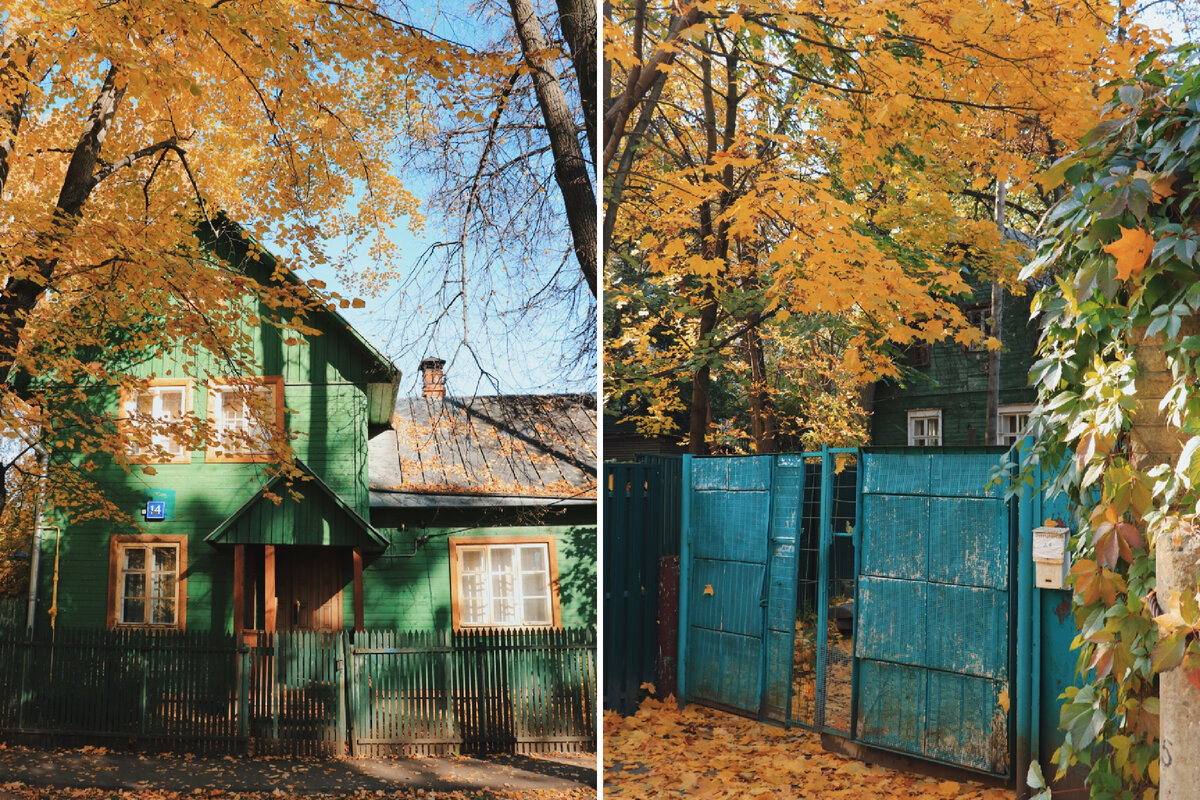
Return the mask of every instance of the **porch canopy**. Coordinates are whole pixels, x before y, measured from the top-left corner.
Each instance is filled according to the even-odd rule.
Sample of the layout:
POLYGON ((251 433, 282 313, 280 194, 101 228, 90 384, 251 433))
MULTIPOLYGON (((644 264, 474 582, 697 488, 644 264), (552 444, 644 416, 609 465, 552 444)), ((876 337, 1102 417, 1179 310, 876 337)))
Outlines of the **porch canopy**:
POLYGON ((302 461, 297 459, 295 464, 308 478, 286 488, 283 476, 277 476, 205 537, 205 541, 215 546, 246 545, 272 545, 341 546, 376 552, 385 550, 390 542, 302 461), (284 498, 279 504, 267 497, 268 492, 284 498), (292 491, 301 494, 299 501, 291 499, 292 491))

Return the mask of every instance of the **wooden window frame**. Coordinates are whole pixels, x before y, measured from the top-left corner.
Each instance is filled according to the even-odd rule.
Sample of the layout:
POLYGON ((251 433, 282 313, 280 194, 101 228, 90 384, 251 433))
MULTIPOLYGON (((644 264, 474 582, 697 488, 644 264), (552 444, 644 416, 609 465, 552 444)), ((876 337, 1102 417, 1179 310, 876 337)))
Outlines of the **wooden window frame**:
POLYGON ((110 537, 110 549, 106 627, 110 630, 186 630, 187 584, 186 580, 188 539, 187 535, 160 534, 156 535, 116 534, 110 537), (120 623, 118 609, 122 594, 120 585, 121 565, 121 554, 127 545, 149 546, 169 544, 178 546, 178 574, 176 582, 176 619, 173 625, 159 625, 148 623, 120 623))
POLYGON ((915 344, 910 345, 907 351, 907 358, 908 366, 915 368, 925 368, 931 366, 932 345, 928 343, 915 344))
POLYGON ((986 339, 995 335, 993 329, 994 325, 989 323, 991 308, 991 304, 975 304, 963 308, 964 313, 972 327, 977 328, 983 335, 980 342, 964 345, 965 352, 975 354, 987 352, 986 339), (972 314, 982 314, 978 322, 974 322, 970 319, 972 314))
MULTIPOLYGON (((1026 418, 1026 425, 1028 425, 1028 418, 1032 413, 1034 406, 1031 404, 1007 404, 998 407, 998 424, 1006 417, 1018 417, 1024 415, 1026 418)), ((1005 431, 998 429, 997 434, 998 444, 1004 444, 1003 437, 1011 435, 1005 431)), ((1023 438, 1024 433, 1023 429, 1017 432, 1015 440, 1007 446, 1011 447, 1023 438)))
POLYGON ((454 631, 465 630, 478 630, 498 628, 509 630, 542 630, 562 627, 559 588, 560 581, 558 569, 555 537, 550 535, 531 535, 529 536, 495 537, 449 537, 449 547, 451 578, 451 599, 452 623, 454 631), (551 623, 547 625, 488 626, 462 625, 459 601, 459 587, 460 575, 458 553, 458 547, 483 547, 528 544, 545 544, 547 548, 547 562, 551 607, 551 623))
POLYGON ((910 409, 906 415, 906 437, 908 446, 912 447, 923 446, 941 446, 944 442, 944 429, 941 408, 928 408, 926 409, 910 409), (922 443, 917 445, 914 441, 913 428, 912 422, 916 419, 936 419, 938 424, 938 440, 937 444, 922 443))
MULTIPOLYGON (((220 431, 216 411, 218 397, 228 389, 235 387, 240 382, 257 383, 272 390, 274 394, 275 418, 273 428, 274 435, 282 437, 284 429, 284 380, 282 376, 243 376, 238 378, 222 379, 210 379, 208 386, 207 418, 214 435, 219 436, 220 431)), ((205 452, 205 462, 210 463, 261 463, 267 461, 270 454, 270 449, 252 452, 227 452, 214 443, 210 441, 205 452)))
MULTIPOLYGON (((194 381, 190 378, 163 378, 146 381, 146 389, 162 387, 179 387, 184 389, 184 396, 182 412, 185 418, 193 413, 194 381)), ((118 421, 119 430, 126 441, 130 438, 135 427, 132 420, 127 415, 127 409, 140 392, 123 386, 120 390, 118 421)), ((191 462, 191 450, 184 445, 181 455, 165 460, 156 459, 145 453, 132 453, 127 450, 128 458, 135 463, 172 464, 186 464, 191 462)))

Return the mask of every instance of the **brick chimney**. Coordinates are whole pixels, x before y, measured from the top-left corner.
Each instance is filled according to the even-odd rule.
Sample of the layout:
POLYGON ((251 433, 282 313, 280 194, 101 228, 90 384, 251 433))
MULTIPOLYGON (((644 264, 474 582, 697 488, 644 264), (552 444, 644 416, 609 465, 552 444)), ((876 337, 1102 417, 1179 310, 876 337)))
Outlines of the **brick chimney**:
POLYGON ((425 358, 420 363, 419 368, 423 376, 423 398, 445 398, 445 387, 443 379, 443 369, 446 362, 438 358, 425 358))

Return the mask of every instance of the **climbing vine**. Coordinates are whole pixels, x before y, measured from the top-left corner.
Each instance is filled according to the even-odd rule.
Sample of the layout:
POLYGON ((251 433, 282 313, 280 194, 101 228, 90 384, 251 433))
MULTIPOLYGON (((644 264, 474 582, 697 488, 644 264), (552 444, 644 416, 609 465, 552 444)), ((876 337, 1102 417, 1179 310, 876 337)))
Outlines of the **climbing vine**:
POLYGON ((1198 523, 1200 493, 1200 263, 1200 50, 1190 46, 1143 59, 1132 80, 1115 87, 1104 117, 1074 153, 1060 160, 1038 180, 1059 198, 1043 222, 1044 237, 1035 260, 1023 270, 1023 278, 1045 282, 1034 303, 1044 333, 1031 378, 1038 388, 1040 437, 1035 449, 1043 464, 1064 464, 1053 488, 1065 491, 1077 509, 1071 575, 1081 686, 1068 690, 1061 718, 1066 743, 1055 756, 1059 768, 1087 764, 1092 798, 1155 798, 1159 763, 1158 674, 1178 667, 1200 688, 1200 607, 1194 589, 1164 597, 1155 594, 1154 542, 1198 523), (1162 458, 1163 448, 1147 447, 1138 432, 1148 412, 1173 442, 1174 456, 1162 458))

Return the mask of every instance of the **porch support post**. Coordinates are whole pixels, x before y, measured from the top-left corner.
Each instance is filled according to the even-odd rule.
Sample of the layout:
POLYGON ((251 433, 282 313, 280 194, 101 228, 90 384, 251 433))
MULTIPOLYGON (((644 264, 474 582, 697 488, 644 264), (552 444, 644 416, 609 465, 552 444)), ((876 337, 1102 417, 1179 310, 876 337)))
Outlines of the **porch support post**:
POLYGON ((234 546, 233 629, 235 639, 240 646, 244 628, 245 610, 245 544, 239 544, 234 546))
POLYGON ((353 552, 353 594, 354 616, 354 631, 364 631, 363 563, 362 548, 354 547, 353 552))
POLYGON ((264 628, 267 633, 274 633, 276 629, 277 608, 275 559, 276 549, 274 545, 264 545, 264 628))

